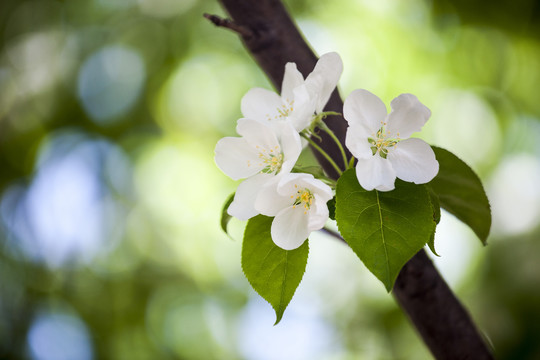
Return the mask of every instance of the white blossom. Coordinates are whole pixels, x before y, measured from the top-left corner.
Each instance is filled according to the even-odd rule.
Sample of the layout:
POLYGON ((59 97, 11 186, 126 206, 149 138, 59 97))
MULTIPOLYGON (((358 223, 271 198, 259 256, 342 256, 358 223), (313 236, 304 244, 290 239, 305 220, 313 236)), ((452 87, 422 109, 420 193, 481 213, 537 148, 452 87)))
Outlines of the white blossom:
POLYGON ((412 94, 401 94, 391 102, 391 111, 388 115, 385 105, 377 96, 366 90, 354 90, 344 102, 344 116, 349 125, 346 137, 346 145, 353 155, 357 158, 356 173, 360 185, 367 190, 373 190, 388 191, 393 190, 396 177, 408 182, 419 184, 426 183, 433 179, 438 172, 439 166, 434 153, 430 146, 421 139, 409 138, 413 133, 420 131, 431 115, 431 111, 412 94))
POLYGON ((290 172, 294 166, 300 154, 302 148, 299 135, 291 125, 284 122, 278 126, 270 127, 253 119, 238 119, 236 131, 242 137, 225 137, 218 141, 215 150, 215 161, 217 165, 223 172, 234 180, 246 178, 238 187, 233 201, 227 210, 229 214, 242 220, 246 220, 258 214, 254 207, 254 200, 259 190, 267 183, 278 175, 282 175, 290 172))
POLYGON ((254 88, 248 91, 241 101, 241 111, 245 117, 273 124, 286 120, 291 123, 299 133, 310 125, 315 114, 321 113, 337 83, 342 72, 343 66, 340 56, 333 52, 322 55, 315 67, 305 80, 297 68, 295 63, 286 63, 281 92, 281 96, 272 91, 261 88, 254 88))
POLYGON ((327 203, 333 196, 331 188, 321 181, 314 178, 312 174, 294 173, 284 174, 280 179, 269 182, 259 193, 255 201, 255 207, 262 215, 275 216, 271 226, 271 237, 276 245, 286 250, 296 249, 306 240, 312 231, 321 229, 329 218, 327 203))

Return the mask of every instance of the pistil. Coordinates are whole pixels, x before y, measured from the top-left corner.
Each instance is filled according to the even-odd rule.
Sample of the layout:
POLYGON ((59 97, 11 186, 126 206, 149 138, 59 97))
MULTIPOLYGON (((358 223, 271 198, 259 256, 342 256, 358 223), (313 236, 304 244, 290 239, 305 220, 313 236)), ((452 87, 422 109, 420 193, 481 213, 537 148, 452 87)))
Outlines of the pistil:
POLYGON ((389 136, 390 134, 385 132, 385 127, 386 123, 381 122, 382 127, 378 130, 376 135, 372 133, 372 137, 368 138, 368 141, 371 145, 372 154, 375 155, 378 153, 382 158, 386 159, 388 154, 388 149, 394 147, 401 140, 398 132, 396 138, 390 138, 389 136))
MULTIPOLYGON (((293 208, 296 208, 296 206, 303 206, 304 208, 304 214, 307 214, 307 211, 311 209, 310 208, 313 202, 314 196, 312 192, 309 189, 305 188, 296 191, 296 199, 295 195, 291 195, 291 198, 294 198, 293 208)), ((298 188, 297 184, 294 188, 298 188)))

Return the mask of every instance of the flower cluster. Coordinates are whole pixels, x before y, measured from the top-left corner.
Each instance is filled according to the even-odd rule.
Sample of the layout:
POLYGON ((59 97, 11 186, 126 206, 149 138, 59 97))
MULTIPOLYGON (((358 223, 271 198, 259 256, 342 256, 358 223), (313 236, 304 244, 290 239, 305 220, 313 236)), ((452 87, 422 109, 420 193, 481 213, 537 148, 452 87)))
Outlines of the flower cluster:
MULTIPOLYGON (((258 214, 274 217, 271 228, 271 236, 275 244, 286 250, 295 249, 303 243, 312 231, 320 230, 329 218, 327 203, 333 196, 333 190, 327 183, 333 183, 326 178, 316 178, 311 174, 299 172, 295 167, 303 146, 302 137, 313 144, 309 137, 314 126, 328 132, 342 150, 346 168, 348 163, 342 146, 328 127, 321 121, 327 114, 323 110, 337 84, 343 68, 341 59, 337 53, 329 53, 322 56, 311 73, 304 79, 294 63, 286 63, 281 95, 262 88, 253 88, 241 100, 241 110, 244 117, 238 120, 236 130, 240 137, 225 137, 218 142, 215 149, 215 160, 219 168, 234 180, 245 179, 238 187, 233 200, 227 211, 232 216, 245 221, 258 214)), ((365 90, 354 90, 344 103, 343 114, 349 125, 346 137, 346 146, 357 159, 356 172, 360 185, 367 190, 393 191, 396 177, 408 182, 421 183, 429 182, 438 172, 438 163, 431 147, 420 139, 409 138, 411 134, 421 129, 430 116, 430 111, 412 94, 403 94, 394 99, 391 104, 392 111, 388 114, 385 106, 379 98, 365 90)), ((340 175, 342 169, 328 157, 340 175)))
POLYGON ((242 99, 241 108, 244 118, 238 120, 236 131, 242 137, 227 137, 220 140, 215 148, 215 160, 219 168, 234 180, 245 179, 238 187, 233 201, 227 210, 229 214, 242 220, 246 220, 258 214, 274 216, 271 231, 272 238, 277 245, 287 250, 299 247, 307 238, 311 231, 322 229, 329 216, 326 203, 333 197, 332 190, 327 184, 309 174, 291 172, 302 150, 302 144, 299 133, 308 128, 322 111, 337 83, 342 71, 341 57, 333 52, 322 56, 311 73, 304 79, 294 63, 288 63, 285 67, 285 72, 280 96, 273 92, 262 88, 251 89, 242 99))

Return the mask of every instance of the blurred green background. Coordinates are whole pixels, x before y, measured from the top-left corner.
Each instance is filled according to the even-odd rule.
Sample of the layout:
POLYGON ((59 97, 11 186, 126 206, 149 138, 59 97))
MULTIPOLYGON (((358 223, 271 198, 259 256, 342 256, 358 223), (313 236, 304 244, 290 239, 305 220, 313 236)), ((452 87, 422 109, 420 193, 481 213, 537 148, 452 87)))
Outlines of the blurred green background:
MULTIPOLYGON (((243 222, 232 220, 232 241, 218 229, 221 205, 237 185, 218 170, 213 161, 214 144, 223 136, 233 136, 243 94, 251 87, 271 87, 233 32, 214 27, 202 17, 203 12, 225 14, 212 0, 2 0, 0 12, 0 359, 21 359, 430 359, 429 353, 391 297, 346 246, 319 233, 312 236, 310 258, 305 276, 280 325, 274 327, 274 311, 251 290, 239 267, 243 222)), ((387 102, 404 91, 414 93, 434 113, 420 136, 433 144, 447 148, 469 163, 482 176, 491 201, 494 221, 488 247, 483 247, 470 230, 446 212, 437 231, 438 267, 471 313, 499 359, 540 359, 540 145, 540 4, 535 1, 424 0, 330 1, 287 0, 286 4, 317 54, 336 50, 343 57, 344 71, 339 87, 343 97, 356 88, 367 88, 387 102)))

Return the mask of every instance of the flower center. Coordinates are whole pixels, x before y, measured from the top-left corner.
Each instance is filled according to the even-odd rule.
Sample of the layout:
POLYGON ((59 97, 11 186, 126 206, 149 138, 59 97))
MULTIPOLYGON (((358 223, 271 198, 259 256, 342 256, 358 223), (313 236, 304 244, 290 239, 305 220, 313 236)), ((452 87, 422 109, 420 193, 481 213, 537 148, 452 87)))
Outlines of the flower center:
MULTIPOLYGON (((260 173, 273 174, 277 174, 281 169, 283 163, 284 157, 283 153, 280 152, 279 146, 275 146, 273 149, 267 150, 258 146, 256 147, 259 151, 258 157, 261 161, 258 166, 264 166, 260 173)), ((248 166, 252 166, 251 165, 248 161, 248 166)))
POLYGON ((388 150, 396 145, 401 140, 398 132, 396 137, 390 137, 391 134, 385 131, 386 122, 381 122, 381 127, 376 134, 372 134, 372 137, 368 137, 368 142, 372 145, 371 148, 373 155, 379 154, 382 158, 386 159, 388 155, 388 150))
MULTIPOLYGON (((302 188, 304 189, 297 190, 296 195, 291 195, 291 196, 294 200, 293 204, 293 208, 296 208, 296 206, 303 206, 304 208, 304 214, 307 214, 307 211, 311 209, 310 208, 313 202, 314 196, 312 192, 308 189, 306 188, 302 188)), ((294 188, 298 188, 297 184, 294 188)))
POLYGON ((279 107, 275 108, 277 112, 276 115, 272 117, 270 114, 266 114, 267 119, 268 121, 277 120, 283 120, 289 116, 292 112, 294 109, 294 100, 285 99, 283 104, 279 107))

